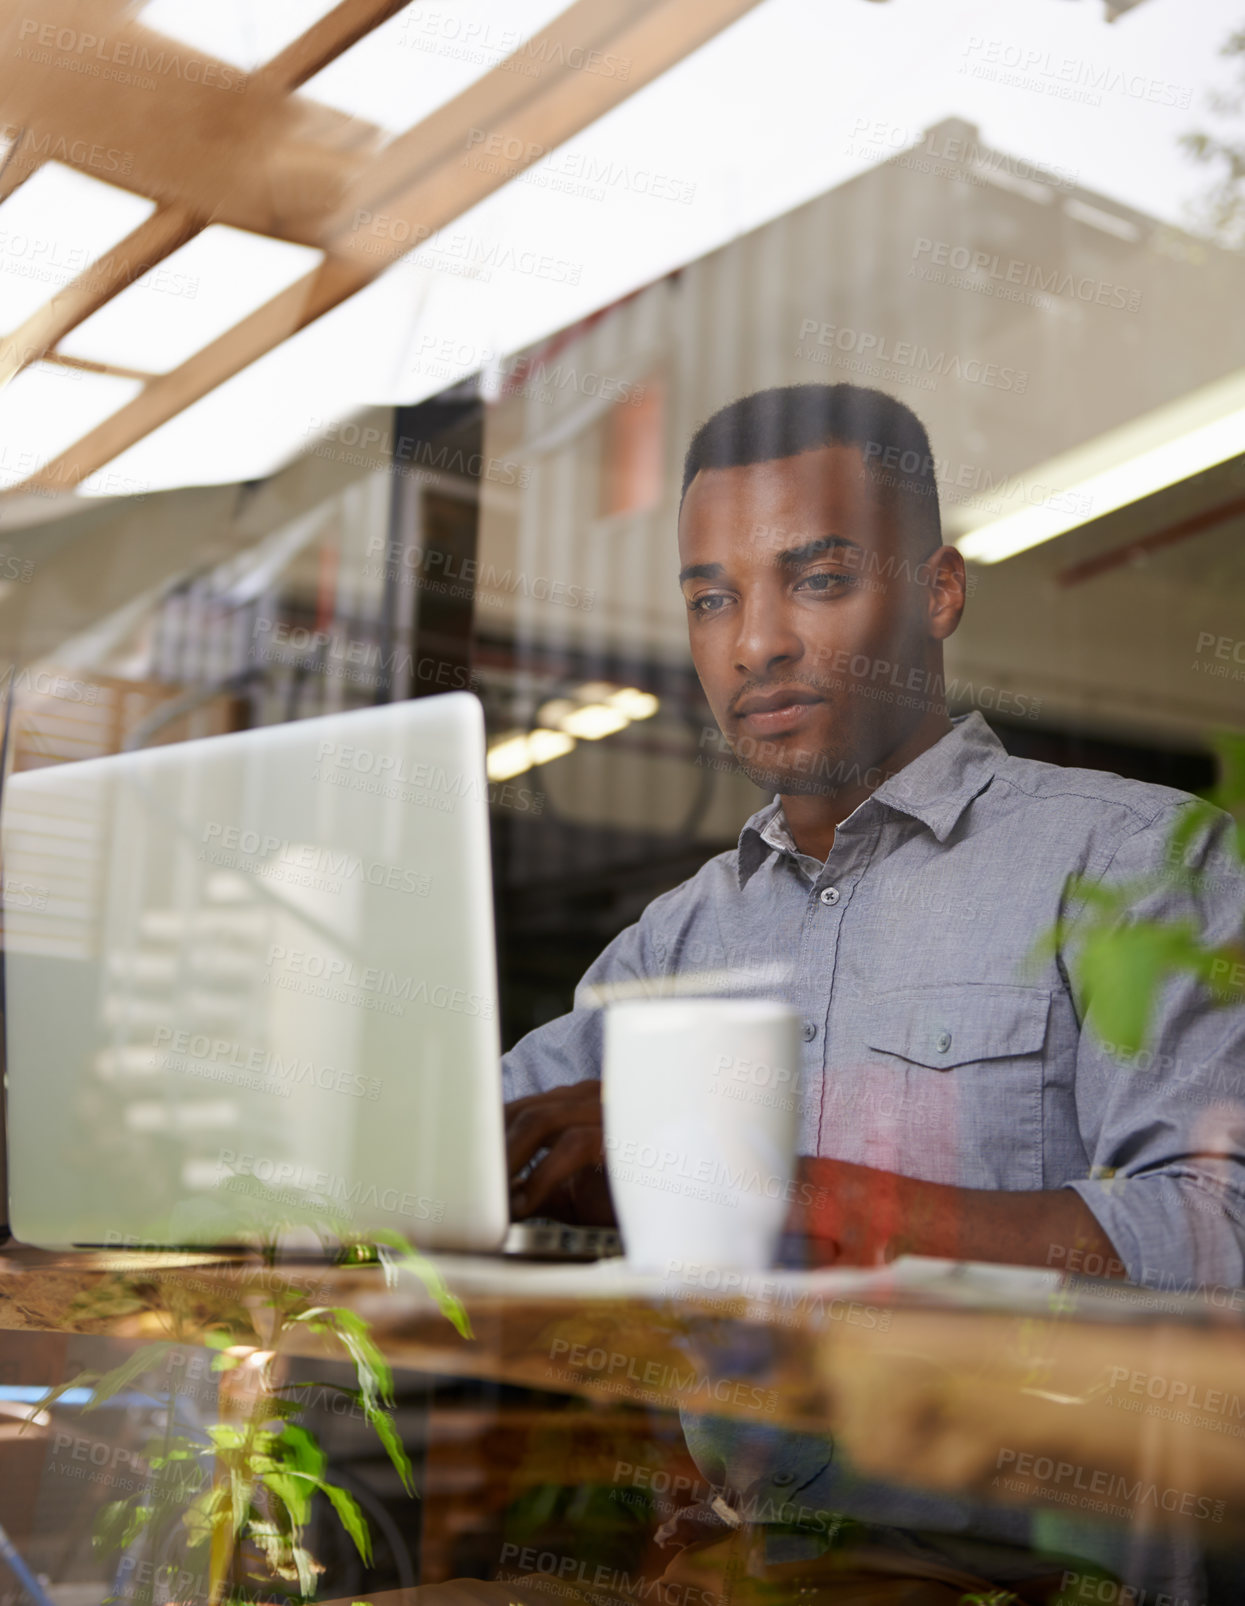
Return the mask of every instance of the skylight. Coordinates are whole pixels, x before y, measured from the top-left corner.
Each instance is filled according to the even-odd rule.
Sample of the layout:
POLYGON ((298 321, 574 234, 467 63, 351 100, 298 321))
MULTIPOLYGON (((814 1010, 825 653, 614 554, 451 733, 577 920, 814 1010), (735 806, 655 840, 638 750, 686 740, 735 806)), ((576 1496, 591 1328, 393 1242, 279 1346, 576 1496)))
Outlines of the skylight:
POLYGON ((140 381, 114 376, 106 376, 41 362, 29 366, 0 391, 0 487, 16 485, 92 430, 136 396, 142 388, 140 381))
POLYGON ((139 15, 143 26, 249 73, 273 57, 335 8, 339 0, 213 0, 209 5, 200 0, 149 0, 139 15))
POLYGON ((0 332, 10 333, 146 220, 156 210, 154 202, 54 162, 44 163, 0 205, 0 332))
POLYGON ((100 308, 60 342, 62 355, 161 374, 174 368, 318 265, 324 254, 318 250, 215 224, 185 244, 100 308))
MULTIPOLYGON (((412 127, 498 65, 563 11, 567 0, 465 0, 451 8, 431 7, 416 0, 363 38, 306 83, 300 92, 330 107, 395 133, 412 127)), ((539 62, 534 55, 530 65, 534 72, 539 62)))

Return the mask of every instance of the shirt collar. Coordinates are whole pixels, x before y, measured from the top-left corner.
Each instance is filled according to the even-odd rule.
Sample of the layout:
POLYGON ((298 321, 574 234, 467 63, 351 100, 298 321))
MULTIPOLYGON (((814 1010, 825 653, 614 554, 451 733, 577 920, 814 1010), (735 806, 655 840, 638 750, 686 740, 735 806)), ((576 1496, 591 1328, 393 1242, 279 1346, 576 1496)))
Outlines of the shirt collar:
MULTIPOLYGON (((858 814, 870 804, 880 804, 922 822, 940 843, 946 841, 966 808, 990 783, 1006 750, 978 710, 952 719, 952 730, 877 789, 854 813, 858 814)), ((740 889, 772 851, 780 851, 774 839, 781 842, 786 834, 780 798, 776 797, 744 823, 738 843, 738 876, 740 889)))

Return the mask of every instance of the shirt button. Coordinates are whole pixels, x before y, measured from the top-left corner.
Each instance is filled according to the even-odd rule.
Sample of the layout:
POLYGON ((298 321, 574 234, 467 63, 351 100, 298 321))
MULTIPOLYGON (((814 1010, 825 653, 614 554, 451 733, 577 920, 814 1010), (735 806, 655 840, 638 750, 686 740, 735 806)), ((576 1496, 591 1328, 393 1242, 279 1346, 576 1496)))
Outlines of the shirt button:
POLYGON ((947 1031, 943 1030, 938 1035, 936 1039, 935 1045, 938 1052, 943 1053, 947 1052, 950 1048, 952 1043, 952 1035, 947 1031))
POLYGON ((831 906, 839 902, 840 894, 837 888, 832 887, 824 888, 820 895, 820 900, 824 905, 831 906))
POLYGON ((810 1042, 814 1040, 817 1034, 817 1027, 815 1023, 811 1021, 806 1021, 803 1026, 803 1038, 805 1042, 810 1042))

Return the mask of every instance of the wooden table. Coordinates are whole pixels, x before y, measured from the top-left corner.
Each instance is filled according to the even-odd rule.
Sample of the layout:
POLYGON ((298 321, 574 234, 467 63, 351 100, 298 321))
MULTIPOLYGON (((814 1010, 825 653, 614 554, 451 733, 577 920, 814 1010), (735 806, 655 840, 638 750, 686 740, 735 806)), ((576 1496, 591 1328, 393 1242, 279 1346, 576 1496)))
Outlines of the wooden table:
MULTIPOLYGON (((226 1312, 251 1325, 250 1341, 263 1347, 270 1333, 272 1300, 301 1298, 348 1307, 364 1318, 391 1365, 444 1376, 485 1379, 614 1402, 628 1401, 831 1433, 861 1471, 899 1484, 1186 1530, 1215 1541, 1245 1526, 1245 1296, 1227 1290, 1203 1299, 1167 1297, 1099 1284, 1074 1286, 1053 1275, 903 1261, 884 1272, 775 1274, 725 1288, 717 1273, 667 1279, 634 1277, 617 1262, 574 1268, 438 1255, 432 1262, 466 1306, 473 1337, 460 1338, 413 1275, 387 1287, 381 1268, 288 1262, 269 1269, 255 1260, 188 1254, 52 1254, 13 1248, 0 1255, 0 1328, 194 1341, 226 1312)), ((290 1353, 318 1354, 315 1336, 300 1330, 290 1353)))

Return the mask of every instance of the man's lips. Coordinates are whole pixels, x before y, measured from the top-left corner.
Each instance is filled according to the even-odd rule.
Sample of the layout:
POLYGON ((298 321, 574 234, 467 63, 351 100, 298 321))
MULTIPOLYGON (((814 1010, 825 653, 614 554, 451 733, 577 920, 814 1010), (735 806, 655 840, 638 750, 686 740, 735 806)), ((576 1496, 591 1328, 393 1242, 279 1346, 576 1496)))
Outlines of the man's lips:
POLYGON ((744 699, 736 711, 736 719, 751 731, 763 734, 779 734, 795 728, 807 717, 810 709, 825 701, 819 694, 802 688, 790 687, 744 699))

